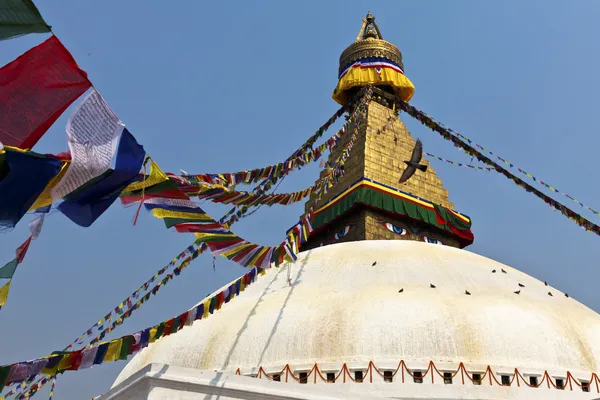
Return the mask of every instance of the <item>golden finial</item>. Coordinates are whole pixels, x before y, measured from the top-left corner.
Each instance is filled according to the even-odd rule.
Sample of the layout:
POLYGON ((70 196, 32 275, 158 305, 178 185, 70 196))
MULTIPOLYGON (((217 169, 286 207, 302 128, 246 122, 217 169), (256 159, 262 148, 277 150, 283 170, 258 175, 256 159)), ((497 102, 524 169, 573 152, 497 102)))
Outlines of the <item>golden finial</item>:
POLYGON ((366 16, 362 20, 362 24, 354 43, 344 50, 340 58, 340 72, 350 64, 358 59, 366 57, 384 57, 389 59, 396 63, 403 69, 401 53, 396 46, 384 40, 375 18, 369 11, 366 16))
POLYGON ((363 23, 355 41, 355 42, 371 38, 372 39, 378 39, 383 40, 381 33, 378 26, 375 21, 375 17, 369 12, 368 12, 365 18, 361 18, 363 23))
POLYGON ((344 81, 339 81, 333 95, 334 101, 344 105, 349 99, 348 91, 353 88, 363 86, 367 84, 383 86, 389 86, 395 90, 400 97, 407 102, 414 92, 414 87, 404 75, 404 69, 401 52, 395 45, 384 40, 375 18, 369 11, 366 16, 362 18, 362 24, 355 41, 343 51, 339 59, 338 78, 346 77, 344 81), (373 59, 386 61, 390 64, 397 66, 399 70, 387 69, 381 74, 381 68, 377 68, 377 75, 365 75, 360 79, 356 77, 352 78, 345 74, 352 69, 356 62, 373 59))

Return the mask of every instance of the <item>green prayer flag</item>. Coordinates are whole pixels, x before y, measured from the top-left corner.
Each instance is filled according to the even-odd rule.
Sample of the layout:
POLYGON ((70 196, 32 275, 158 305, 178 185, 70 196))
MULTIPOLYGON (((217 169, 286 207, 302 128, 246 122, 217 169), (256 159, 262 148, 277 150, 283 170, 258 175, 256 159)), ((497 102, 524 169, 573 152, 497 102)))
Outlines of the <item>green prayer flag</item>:
POLYGON ((10 279, 12 278, 14 274, 18 264, 18 260, 14 259, 1 268, 0 269, 0 278, 10 279))
POLYGON ((129 354, 131 354, 131 349, 133 345, 134 339, 135 338, 131 335, 123 337, 122 342, 121 350, 119 356, 119 360, 125 360, 127 359, 129 354))
POLYGON ((157 328, 157 330, 155 336, 155 340, 159 339, 163 334, 165 326, 165 322, 162 322, 157 328))
POLYGON ((46 24, 43 18, 34 4, 31 0, 0 0, 0 40, 4 40, 32 33, 43 33, 50 32, 50 26, 46 24))
POLYGON ((181 319, 178 317, 176 317, 173 321, 171 328, 170 334, 176 333, 178 330, 181 323, 181 319))
POLYGON ((9 365, 5 366, 0 366, 0 388, 4 388, 5 384, 9 374, 11 366, 9 365))

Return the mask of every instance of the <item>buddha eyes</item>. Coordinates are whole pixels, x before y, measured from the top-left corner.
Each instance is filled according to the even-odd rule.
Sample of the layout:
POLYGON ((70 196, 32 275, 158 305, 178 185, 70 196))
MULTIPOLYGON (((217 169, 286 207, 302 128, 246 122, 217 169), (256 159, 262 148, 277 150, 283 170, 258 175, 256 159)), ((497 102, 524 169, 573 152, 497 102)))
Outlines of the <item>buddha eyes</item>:
POLYGON ((422 239, 424 242, 432 244, 436 244, 443 245, 443 242, 437 239, 431 238, 427 236, 423 236, 422 239))
POLYGON ((349 225, 343 228, 339 231, 334 234, 334 238, 335 240, 339 240, 345 236, 352 230, 353 226, 354 225, 349 225))
POLYGON ((384 226, 389 230, 399 235, 404 236, 408 233, 406 229, 402 227, 395 225, 391 223, 384 223, 384 226))

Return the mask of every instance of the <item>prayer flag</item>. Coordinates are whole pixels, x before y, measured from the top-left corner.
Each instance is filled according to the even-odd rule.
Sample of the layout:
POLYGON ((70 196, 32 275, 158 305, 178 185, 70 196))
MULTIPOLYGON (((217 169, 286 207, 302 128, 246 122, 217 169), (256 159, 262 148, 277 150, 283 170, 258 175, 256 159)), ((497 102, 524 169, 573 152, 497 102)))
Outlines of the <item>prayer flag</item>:
POLYGON ((144 149, 137 142, 127 129, 123 129, 117 155, 115 169, 108 171, 94 179, 65 197, 65 201, 58 206, 59 210, 75 223, 84 227, 90 226, 96 219, 102 215, 118 197, 122 190, 134 180, 139 172, 145 157, 144 149))
POLYGON ((11 367, 9 366, 0 366, 0 389, 4 387, 8 378, 8 376, 10 372, 11 367))
POLYGON ((28 375, 29 369, 29 365, 24 363, 18 363, 12 365, 7 381, 7 383, 15 382, 24 380, 28 375))
POLYGON ((18 264, 18 260, 14 259, 5 265, 1 268, 0 269, 0 278, 8 279, 12 278, 14 274, 18 264))
POLYGON ((0 308, 4 306, 6 303, 10 287, 11 281, 8 281, 5 285, 0 288, 0 308))
POLYGON ((122 338, 122 345, 121 345, 119 354, 117 359, 122 360, 126 360, 131 352, 132 347, 134 343, 134 336, 130 335, 129 335, 122 338))
POLYGON ((33 240, 37 239, 42 230, 43 224, 45 218, 45 214, 41 213, 43 214, 38 214, 36 218, 30 224, 29 229, 30 227, 31 239, 34 239, 33 240))
POLYGON ((41 372, 48 362, 48 359, 40 359, 32 362, 29 372, 29 376, 36 376, 41 373, 41 372))
POLYGON ((2 0, 0 7, 0 40, 4 40, 32 33, 41 33, 50 32, 50 28, 43 19, 38 10, 31 0, 2 0))
POLYGON ((98 349, 95 356, 93 364, 98 365, 98 364, 102 364, 105 356, 107 352, 109 345, 109 343, 103 343, 98 346, 98 349))
POLYGON ((25 242, 16 249, 16 259, 19 264, 22 262, 26 254, 32 239, 31 235, 25 242))
POLYGON ((148 344, 150 340, 150 329, 146 329, 141 333, 140 346, 143 348, 147 347, 148 344))
POLYGON ((124 126, 116 115, 105 102, 100 94, 94 89, 85 99, 69 119, 67 126, 67 135, 72 161, 63 178, 51 191, 54 202, 72 192, 92 179, 101 175, 109 169, 117 144, 117 140, 124 126))
POLYGON ((0 69, 0 142, 6 145, 28 149, 32 147, 67 108, 91 86, 85 72, 78 67, 72 56, 56 37, 53 36, 44 42, 28 51, 10 63, 0 69))
POLYGON ((90 348, 84 349, 82 355, 82 359, 80 367, 82 369, 89 368, 93 366, 94 362, 98 349, 98 347, 92 347, 90 348))
POLYGON ((122 344, 122 340, 121 339, 117 339, 110 342, 109 343, 108 348, 104 357, 103 361, 105 362, 109 362, 117 360, 119 357, 120 352, 122 344))
MULTIPOLYGON (((5 163, 0 162, 0 170, 5 166, 8 170, 6 176, 2 177, 1 170, 0 174, 0 193, 10 193, 10 195, 0 196, 0 226, 12 228, 17 224, 49 182, 59 171, 61 162, 53 158, 28 152, 7 151, 2 155, 5 159, 5 163)), ((0 83, 0 98, 2 92, 0 83)))

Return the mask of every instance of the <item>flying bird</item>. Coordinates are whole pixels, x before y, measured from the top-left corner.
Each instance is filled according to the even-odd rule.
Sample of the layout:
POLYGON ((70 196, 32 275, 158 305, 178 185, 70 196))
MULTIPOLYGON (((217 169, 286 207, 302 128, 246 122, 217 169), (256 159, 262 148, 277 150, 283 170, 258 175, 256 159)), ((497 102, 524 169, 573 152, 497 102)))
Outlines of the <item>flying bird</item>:
POLYGON ((552 296, 554 295, 550 292, 548 292, 549 297, 550 296, 552 296))
POLYGON ((436 288, 436 286, 430 283, 430 288, 436 288))
POLYGON ((496 273, 496 272, 495 268, 493 271, 492 269, 492 273, 496 273))
POLYGON ((502 273, 508 273, 503 269, 501 269, 502 273))
POLYGON ((569 297, 568 293, 565 293, 565 297, 569 298, 569 297))
POLYGON ((467 290, 465 290, 465 295, 471 295, 471 293, 467 290))
POLYGON ((427 166, 419 163, 421 162, 423 149, 422 148, 422 143, 419 138, 416 143, 413 149, 410 161, 404 161, 407 166, 400 178, 399 183, 404 183, 410 179, 413 176, 417 169, 423 172, 427 171, 427 166))
POLYGON ((372 263, 372 266, 374 266, 378 263, 376 261, 372 263))
POLYGON ((520 283, 518 283, 518 286, 520 287, 524 287, 526 286, 520 283))
POLYGON ((402 293, 404 290, 402 287, 398 292, 398 293, 402 293))
POLYGON ((548 286, 548 284, 545 280, 544 282, 545 286, 548 286))
POLYGON ((519 293, 520 295, 520 292, 522 291, 518 290, 513 293, 518 295, 519 293))

